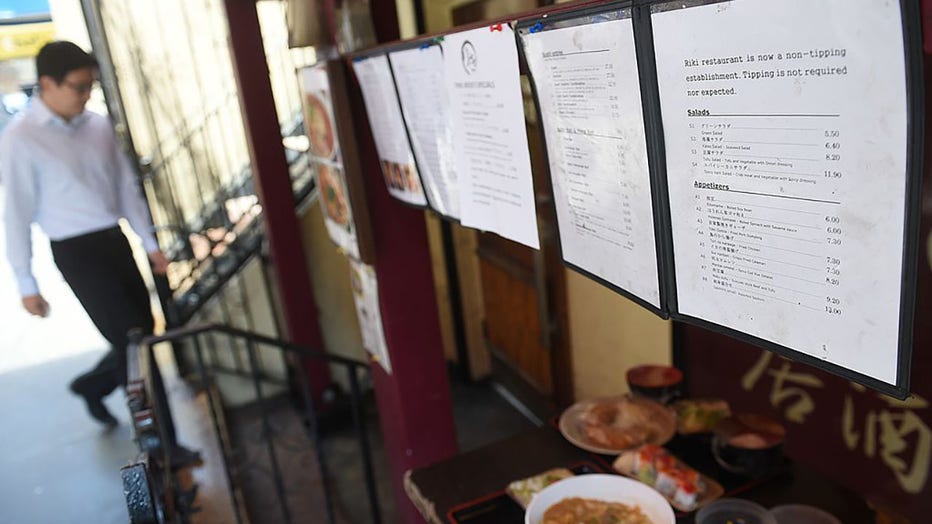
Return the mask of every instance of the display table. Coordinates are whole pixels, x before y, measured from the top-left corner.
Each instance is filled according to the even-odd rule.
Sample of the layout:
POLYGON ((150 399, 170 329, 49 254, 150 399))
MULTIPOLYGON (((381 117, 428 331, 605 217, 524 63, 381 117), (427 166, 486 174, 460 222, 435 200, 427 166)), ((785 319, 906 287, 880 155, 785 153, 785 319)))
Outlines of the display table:
MULTIPOLYGON (((567 467, 581 473, 596 471, 610 472, 612 457, 589 453, 568 443, 553 426, 543 426, 429 466, 408 471, 403 482, 409 497, 427 521, 433 524, 450 523, 491 524, 523 523, 523 510, 504 493, 504 489, 511 481, 531 476, 556 467, 567 467)), ((792 503, 813 505, 830 512, 847 524, 869 524, 873 522, 873 514, 862 498, 804 466, 790 462, 771 476, 753 481, 727 473, 718 467, 704 443, 675 438, 666 447, 692 466, 720 482, 726 490, 726 495, 748 499, 767 507, 792 503)), ((693 523, 694 513, 678 515, 677 523, 693 523)))

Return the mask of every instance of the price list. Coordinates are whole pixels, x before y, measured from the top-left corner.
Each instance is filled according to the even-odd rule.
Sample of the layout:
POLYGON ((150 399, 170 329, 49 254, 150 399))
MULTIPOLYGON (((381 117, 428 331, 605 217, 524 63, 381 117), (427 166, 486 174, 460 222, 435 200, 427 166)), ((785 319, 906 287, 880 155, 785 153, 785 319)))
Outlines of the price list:
POLYGON ((626 18, 596 23, 522 34, 526 57, 536 85, 548 152, 563 256, 567 262, 659 307, 659 284, 649 171, 632 23, 626 18))
POLYGON ((789 124, 801 117, 747 117, 736 125, 729 116, 718 120, 713 117, 688 126, 695 132, 688 137, 697 146, 690 150, 695 172, 710 178, 729 180, 721 183, 696 181, 694 185, 695 224, 703 281, 722 291, 739 294, 755 301, 779 300, 820 313, 842 315, 841 298, 832 293, 843 284, 844 225, 840 197, 843 193, 844 171, 841 165, 843 143, 839 129, 818 127, 819 123, 832 124, 831 119, 808 118, 805 124, 789 124), (786 127, 789 125, 808 125, 817 127, 786 127))
POLYGON ((899 7, 894 3, 860 2, 857 10, 838 0, 824 3, 751 1, 654 12, 653 23, 667 163, 678 307, 679 312, 758 337, 891 384, 896 384, 903 258, 907 127, 904 54, 899 7))

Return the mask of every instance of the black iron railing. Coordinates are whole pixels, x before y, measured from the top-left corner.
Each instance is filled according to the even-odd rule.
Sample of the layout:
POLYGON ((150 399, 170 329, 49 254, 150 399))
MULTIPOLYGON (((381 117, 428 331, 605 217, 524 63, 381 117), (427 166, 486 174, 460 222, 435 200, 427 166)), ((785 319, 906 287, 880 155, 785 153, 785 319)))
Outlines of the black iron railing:
MULTIPOLYGON (((171 408, 168 401, 158 364, 154 358, 153 345, 161 343, 189 343, 195 354, 198 378, 208 401, 214 431, 218 438, 224 458, 224 469, 237 522, 244 522, 241 508, 246 506, 237 487, 237 479, 232 465, 235 461, 233 451, 223 437, 221 405, 211 384, 211 373, 229 373, 250 378, 261 420, 262 430, 282 520, 291 523, 294 517, 288 503, 285 487, 272 436, 273 431, 263 385, 277 380, 264 375, 259 362, 259 345, 304 359, 318 360, 345 368, 350 388, 350 407, 363 464, 368 501, 373 523, 382 522, 376 490, 372 453, 368 439, 358 371, 370 371, 366 363, 318 351, 278 339, 220 324, 206 324, 167 331, 164 335, 144 337, 139 333, 133 334, 127 356, 128 370, 127 394, 137 442, 143 455, 151 459, 148 464, 148 478, 152 479, 151 498, 154 502, 153 514, 162 515, 160 522, 184 523, 192 510, 188 505, 194 497, 182 490, 173 474, 173 460, 177 463, 180 447, 177 442, 171 408), (208 368, 204 356, 207 334, 215 342, 218 335, 245 344, 248 368, 225 369, 208 368)), ((328 521, 334 523, 334 509, 318 415, 315 409, 311 385, 302 369, 295 369, 294 373, 306 418, 307 430, 317 460, 328 521)))

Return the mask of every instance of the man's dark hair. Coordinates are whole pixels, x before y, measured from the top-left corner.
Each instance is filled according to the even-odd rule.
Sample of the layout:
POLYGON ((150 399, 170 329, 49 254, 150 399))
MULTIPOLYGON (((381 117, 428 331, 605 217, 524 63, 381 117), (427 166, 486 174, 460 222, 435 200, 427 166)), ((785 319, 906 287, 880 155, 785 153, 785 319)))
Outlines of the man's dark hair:
POLYGON ((36 57, 37 77, 49 76, 59 85, 71 71, 89 67, 98 68, 98 61, 92 56, 70 41, 53 41, 43 46, 36 57))

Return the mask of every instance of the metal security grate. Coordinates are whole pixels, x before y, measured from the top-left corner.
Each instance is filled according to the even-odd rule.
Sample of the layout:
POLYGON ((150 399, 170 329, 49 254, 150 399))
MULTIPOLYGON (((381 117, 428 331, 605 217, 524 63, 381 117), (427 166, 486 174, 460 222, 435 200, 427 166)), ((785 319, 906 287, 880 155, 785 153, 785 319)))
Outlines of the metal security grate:
MULTIPOLYGON (((262 239, 261 208, 252 183, 248 150, 228 43, 228 34, 223 5, 219 0, 163 0, 155 3, 130 0, 84 0, 85 12, 94 46, 102 65, 102 81, 110 109, 128 149, 134 151, 161 246, 173 261, 167 276, 177 310, 174 326, 185 322, 261 247, 262 239)), ((257 3, 282 135, 303 134, 301 104, 295 68, 315 59, 312 50, 289 50, 282 3, 265 1, 257 3)), ((313 181, 302 153, 289 151, 297 201, 310 194, 313 181)))

